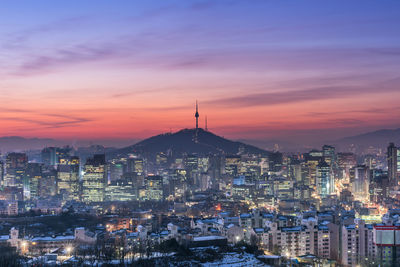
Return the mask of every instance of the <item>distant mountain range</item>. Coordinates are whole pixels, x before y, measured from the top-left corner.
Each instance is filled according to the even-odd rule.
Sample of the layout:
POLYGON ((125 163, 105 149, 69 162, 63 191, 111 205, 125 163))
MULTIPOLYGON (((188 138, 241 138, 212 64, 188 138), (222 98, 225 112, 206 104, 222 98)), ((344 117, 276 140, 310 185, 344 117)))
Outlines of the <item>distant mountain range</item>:
POLYGON ((75 140, 77 141, 69 140, 63 140, 47 138, 27 138, 16 136, 6 136, 4 137, 0 137, 0 152, 3 153, 14 151, 40 150, 45 147, 58 146, 63 146, 68 145, 76 147, 89 147, 93 145, 101 145, 110 148, 118 148, 125 147, 129 145, 138 141, 137 139, 121 140, 104 139, 100 140, 75 140))
POLYGON ((44 138, 25 138, 17 136, 7 136, 5 137, 0 137, 0 152, 16 151, 29 150, 42 149, 43 147, 50 146, 58 146, 63 144, 59 141, 54 139, 44 138))
POLYGON ((339 147, 344 147, 348 146, 353 145, 360 150, 366 149, 371 146, 381 148, 387 147, 390 142, 394 142, 395 144, 400 145, 400 128, 396 129, 384 129, 366 133, 354 136, 347 137, 333 141, 333 143, 339 147))
POLYGON ((134 153, 151 154, 155 154, 158 152, 168 152, 176 155, 180 155, 184 153, 193 154, 236 154, 240 152, 256 154, 263 154, 267 155, 269 152, 248 144, 229 140, 202 129, 197 129, 197 139, 196 136, 196 129, 184 129, 177 132, 162 134, 151 137, 131 146, 116 150, 113 154, 115 155, 126 155, 130 153, 134 153))
MULTIPOLYGON (((258 154, 268 154, 268 150, 272 150, 275 144, 279 144, 279 150, 292 152, 297 151, 307 151, 311 148, 310 144, 297 144, 295 141, 291 142, 276 140, 248 140, 244 139, 237 141, 232 141, 216 135, 208 131, 201 129, 198 130, 197 143, 193 138, 196 129, 184 129, 175 133, 169 133, 157 135, 136 143, 136 140, 127 140, 79 141, 75 142, 46 138, 25 138, 17 136, 12 136, 0 137, 0 152, 4 153, 11 151, 37 150, 47 146, 61 146, 65 145, 84 146, 88 146, 94 144, 100 144, 108 147, 114 146, 123 148, 113 150, 112 155, 124 155, 135 152, 148 153, 165 152, 170 151, 178 154, 185 153, 193 153, 202 154, 215 153, 236 154, 240 151, 258 154)), ((390 142, 394 142, 398 147, 400 144, 400 128, 396 129, 384 129, 330 141, 325 143, 335 145, 340 150, 346 150, 350 145, 354 145, 358 151, 362 151, 371 146, 382 148, 386 148, 390 142)))

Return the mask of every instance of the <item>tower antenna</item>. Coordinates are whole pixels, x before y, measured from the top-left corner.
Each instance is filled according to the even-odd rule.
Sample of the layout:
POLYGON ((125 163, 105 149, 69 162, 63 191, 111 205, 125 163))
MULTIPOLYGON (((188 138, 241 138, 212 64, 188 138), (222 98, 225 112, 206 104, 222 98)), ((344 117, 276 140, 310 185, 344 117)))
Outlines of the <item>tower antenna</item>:
POLYGON ((195 114, 196 122, 196 132, 198 129, 198 120, 199 116, 198 109, 198 102, 196 99, 196 110, 195 114))
POLYGON ((207 120, 207 116, 205 116, 205 131, 208 131, 207 120))

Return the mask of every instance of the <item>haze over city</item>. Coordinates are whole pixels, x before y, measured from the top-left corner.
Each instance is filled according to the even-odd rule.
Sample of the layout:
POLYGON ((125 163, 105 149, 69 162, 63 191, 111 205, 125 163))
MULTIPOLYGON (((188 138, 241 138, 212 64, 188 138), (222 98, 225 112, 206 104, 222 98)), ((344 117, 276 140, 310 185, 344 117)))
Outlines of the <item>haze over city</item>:
POLYGON ((3 2, 0 8, 1 20, 0 72, 1 80, 0 135, 78 140, 140 140, 156 134, 193 127, 192 112, 197 98, 201 109, 200 126, 204 127, 204 116, 208 115, 209 130, 232 139, 279 140, 302 142, 334 140, 343 137, 386 128, 398 128, 400 120, 399 59, 400 31, 399 26, 400 10, 398 1, 331 1, 228 1, 120 1, 116 4, 108 1, 75 1, 61 2, 47 1, 3 2))

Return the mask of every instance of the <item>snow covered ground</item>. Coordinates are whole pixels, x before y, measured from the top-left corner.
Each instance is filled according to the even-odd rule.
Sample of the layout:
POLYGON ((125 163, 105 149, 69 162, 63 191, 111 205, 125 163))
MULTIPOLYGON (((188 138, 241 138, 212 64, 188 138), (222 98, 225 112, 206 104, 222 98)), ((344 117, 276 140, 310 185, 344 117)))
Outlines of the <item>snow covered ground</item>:
POLYGON ((202 266, 207 267, 223 267, 227 266, 234 267, 249 266, 247 267, 258 266, 269 266, 259 261, 254 255, 246 253, 241 254, 235 253, 223 253, 224 257, 220 260, 215 261, 213 262, 203 263, 202 266))

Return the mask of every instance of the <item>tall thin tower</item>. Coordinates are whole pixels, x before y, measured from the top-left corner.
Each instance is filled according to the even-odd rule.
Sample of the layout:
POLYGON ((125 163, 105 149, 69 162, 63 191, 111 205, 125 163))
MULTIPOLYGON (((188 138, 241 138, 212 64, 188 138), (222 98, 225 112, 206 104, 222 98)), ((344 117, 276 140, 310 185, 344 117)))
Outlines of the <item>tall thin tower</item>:
POLYGON ((208 131, 207 120, 207 116, 205 116, 205 131, 208 131))
POLYGON ((198 109, 198 103, 196 99, 196 111, 195 115, 196 121, 196 131, 198 128, 198 120, 199 116, 198 109))

